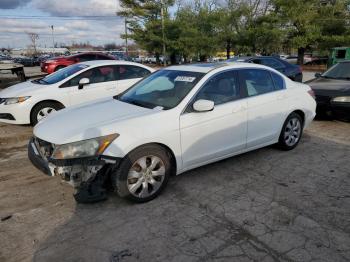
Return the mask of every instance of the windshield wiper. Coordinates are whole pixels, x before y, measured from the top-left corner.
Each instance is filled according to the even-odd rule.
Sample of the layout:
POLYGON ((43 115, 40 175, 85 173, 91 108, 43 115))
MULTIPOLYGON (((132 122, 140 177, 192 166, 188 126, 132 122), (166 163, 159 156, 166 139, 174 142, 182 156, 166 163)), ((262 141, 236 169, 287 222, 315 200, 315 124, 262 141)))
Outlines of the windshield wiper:
POLYGON ((42 79, 38 79, 32 80, 33 83, 44 84, 48 84, 48 82, 44 80, 41 78, 42 79))
POLYGON ((139 102, 139 101, 132 100, 128 100, 126 101, 122 101, 125 102, 138 106, 148 108, 150 108, 144 104, 139 102))
POLYGON ((322 78, 331 79, 336 79, 336 78, 324 75, 321 75, 322 78))
POLYGON ((155 107, 156 105, 149 103, 141 101, 135 100, 119 100, 123 102, 132 104, 138 106, 151 109, 155 107))

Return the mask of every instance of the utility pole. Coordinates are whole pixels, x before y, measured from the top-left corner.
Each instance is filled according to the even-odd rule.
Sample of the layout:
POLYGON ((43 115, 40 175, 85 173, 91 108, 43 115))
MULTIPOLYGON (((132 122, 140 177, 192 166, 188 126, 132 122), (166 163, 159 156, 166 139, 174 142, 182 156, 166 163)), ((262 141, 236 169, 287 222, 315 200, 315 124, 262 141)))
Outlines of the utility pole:
POLYGON ((52 51, 54 54, 55 47, 54 34, 54 26, 52 25, 51 24, 52 34, 53 47, 52 51))
POLYGON ((126 57, 128 57, 128 33, 127 24, 128 22, 126 16, 125 18, 125 49, 126 57))
POLYGON ((164 22, 165 18, 164 17, 165 13, 164 15, 164 3, 163 1, 165 0, 161 0, 161 16, 162 30, 162 34, 163 50, 163 63, 165 67, 166 65, 166 54, 165 37, 165 27, 164 22))

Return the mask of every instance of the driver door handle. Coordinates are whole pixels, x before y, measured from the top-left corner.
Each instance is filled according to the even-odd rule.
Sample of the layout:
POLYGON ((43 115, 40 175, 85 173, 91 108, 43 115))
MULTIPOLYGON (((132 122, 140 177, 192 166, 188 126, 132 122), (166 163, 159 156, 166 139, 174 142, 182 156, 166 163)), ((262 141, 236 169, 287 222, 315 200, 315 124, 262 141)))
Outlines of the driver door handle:
POLYGON ((232 111, 232 113, 237 113, 242 111, 246 109, 247 109, 246 105, 237 105, 239 106, 235 106, 232 111))
POLYGON ((277 99, 279 100, 282 100, 286 98, 286 95, 284 94, 281 94, 277 95, 277 99))

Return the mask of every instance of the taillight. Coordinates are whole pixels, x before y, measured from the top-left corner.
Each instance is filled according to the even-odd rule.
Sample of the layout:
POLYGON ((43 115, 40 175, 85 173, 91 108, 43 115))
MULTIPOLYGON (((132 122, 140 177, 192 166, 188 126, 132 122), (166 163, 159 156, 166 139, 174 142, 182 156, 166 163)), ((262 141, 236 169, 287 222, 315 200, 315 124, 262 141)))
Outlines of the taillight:
POLYGON ((311 89, 307 91, 310 96, 314 98, 312 99, 316 99, 316 97, 314 91, 311 89))

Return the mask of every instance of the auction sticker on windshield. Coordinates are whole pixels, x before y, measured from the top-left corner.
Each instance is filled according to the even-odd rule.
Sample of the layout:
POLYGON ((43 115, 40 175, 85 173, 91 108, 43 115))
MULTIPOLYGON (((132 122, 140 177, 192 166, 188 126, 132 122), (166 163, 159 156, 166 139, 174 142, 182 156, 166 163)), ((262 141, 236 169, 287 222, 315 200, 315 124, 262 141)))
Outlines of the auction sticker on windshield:
POLYGON ((196 78, 197 77, 183 76, 178 76, 173 80, 176 81, 191 82, 193 82, 196 78))

